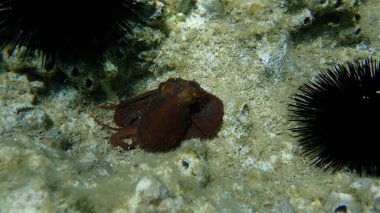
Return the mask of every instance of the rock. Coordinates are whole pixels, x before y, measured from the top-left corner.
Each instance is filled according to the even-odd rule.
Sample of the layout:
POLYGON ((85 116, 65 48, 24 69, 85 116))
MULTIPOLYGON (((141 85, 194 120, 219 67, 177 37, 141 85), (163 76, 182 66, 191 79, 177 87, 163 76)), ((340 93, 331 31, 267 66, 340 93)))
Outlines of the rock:
POLYGON ((352 195, 344 193, 341 193, 333 192, 329 197, 326 208, 327 212, 336 213, 344 212, 345 213, 353 213, 360 212, 360 209, 357 202, 353 197, 352 195))
POLYGON ((17 125, 20 129, 32 131, 44 131, 48 129, 52 124, 52 122, 49 117, 44 110, 40 109, 37 109, 33 107, 23 107, 16 110, 16 114, 13 115, 17 118, 16 119, 17 125))
POLYGON ((203 157, 193 150, 188 150, 179 156, 178 160, 176 161, 176 165, 179 171, 180 175, 186 179, 194 179, 197 184, 201 186, 203 186, 207 184, 208 180, 208 170, 207 165, 203 157))
POLYGON ((294 212, 290 205, 288 200, 284 199, 282 200, 281 200, 275 203, 275 204, 272 210, 272 213, 292 213, 294 212))
POLYGON ((161 182, 155 178, 151 177, 142 177, 137 183, 135 189, 134 195, 128 202, 128 207, 131 212, 177 212, 180 208, 183 202, 181 197, 175 197, 171 191, 161 182))

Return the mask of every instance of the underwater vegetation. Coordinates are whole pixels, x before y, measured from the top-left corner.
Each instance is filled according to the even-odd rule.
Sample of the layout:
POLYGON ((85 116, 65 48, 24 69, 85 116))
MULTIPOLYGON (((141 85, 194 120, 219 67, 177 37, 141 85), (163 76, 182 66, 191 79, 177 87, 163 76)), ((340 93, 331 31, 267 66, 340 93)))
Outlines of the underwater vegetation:
POLYGON ((62 63, 71 62, 75 63, 79 60, 93 62, 97 62, 107 56, 113 51, 128 46, 127 36, 133 34, 133 30, 134 25, 144 23, 153 11, 150 7, 143 3, 132 0, 116 0, 102 1, 80 0, 58 0, 54 1, 44 0, 0 0, 0 51, 9 46, 10 56, 14 53, 20 54, 24 57, 37 55, 41 57, 44 63, 48 62, 53 63, 58 61, 62 63), (24 51, 19 51, 21 47, 26 47, 24 51))
POLYGON ((109 143, 115 147, 119 146, 125 150, 132 149, 138 145, 145 150, 154 152, 163 151, 167 151, 176 147, 180 144, 180 141, 193 138, 208 138, 214 136, 221 125, 224 112, 222 100, 202 89, 198 83, 194 81, 189 81, 179 78, 171 78, 164 82, 160 83, 157 89, 149 91, 127 101, 123 101, 116 105, 100 107, 104 109, 115 110, 114 119, 115 124, 121 128, 113 128, 94 120, 104 127, 117 131, 110 138, 109 143), (124 143, 122 139, 132 139, 132 144, 124 143))
POLYGON ((378 136, 380 116, 380 76, 379 61, 371 59, 367 59, 363 61, 348 62, 323 71, 315 77, 315 79, 302 86, 293 98, 294 103, 290 104, 290 109, 293 113, 293 120, 299 124, 291 130, 296 134, 303 149, 303 155, 311 157, 312 164, 324 169, 324 171, 330 169, 334 172, 345 167, 354 171, 359 174, 364 174, 380 176, 380 157, 378 149, 379 138, 378 136))

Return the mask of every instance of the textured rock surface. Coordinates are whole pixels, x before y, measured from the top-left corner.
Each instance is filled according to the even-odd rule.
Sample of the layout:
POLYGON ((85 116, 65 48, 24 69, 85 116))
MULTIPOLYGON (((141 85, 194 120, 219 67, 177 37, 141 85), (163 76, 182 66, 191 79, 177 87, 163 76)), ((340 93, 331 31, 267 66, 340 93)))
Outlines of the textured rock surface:
POLYGON ((162 0, 157 2, 158 10, 148 26, 136 29, 136 36, 131 43, 133 50, 111 58, 107 63, 95 67, 79 63, 77 68, 68 65, 63 68, 42 68, 37 59, 22 59, 2 53, 0 71, 0 212, 219 212, 380 212, 380 186, 378 177, 361 177, 344 170, 331 174, 309 166, 309 160, 299 155, 300 149, 288 130, 295 125, 288 121, 287 105, 297 88, 321 70, 344 61, 369 57, 379 58, 379 33, 376 27, 380 19, 379 10, 380 1, 330 0, 317 1, 265 0, 252 1, 248 0, 162 0), (99 110, 95 106, 113 103, 157 87, 159 83, 171 77, 179 77, 199 82, 203 88, 221 98, 225 106, 224 122, 217 136, 206 141, 192 140, 183 142, 178 149, 165 153, 148 153, 140 149, 126 152, 114 149, 107 143, 111 131, 103 129, 92 120, 93 116, 111 125, 112 112, 99 110))

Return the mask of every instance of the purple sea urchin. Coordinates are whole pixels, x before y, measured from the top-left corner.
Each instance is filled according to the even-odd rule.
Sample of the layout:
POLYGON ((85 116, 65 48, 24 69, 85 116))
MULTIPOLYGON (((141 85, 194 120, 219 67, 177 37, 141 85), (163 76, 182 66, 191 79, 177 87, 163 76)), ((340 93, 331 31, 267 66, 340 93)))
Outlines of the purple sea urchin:
POLYGON ((303 154, 311 157, 313 165, 324 169, 325 171, 331 168, 334 172, 341 169, 345 166, 359 174, 365 173, 371 175, 380 176, 380 155, 377 146, 379 142, 380 118, 380 75, 379 64, 376 60, 368 59, 364 61, 357 61, 336 66, 317 75, 314 81, 311 81, 300 88, 297 94, 293 97, 294 103, 290 104, 290 109, 293 113, 292 120, 297 121, 299 125, 291 130, 296 134, 303 149, 303 154))
POLYGON ((17 47, 26 46, 25 56, 32 55, 39 53, 45 61, 74 61, 78 59, 85 60, 89 60, 95 62, 107 55, 109 51, 120 46, 127 46, 126 34, 132 33, 132 28, 134 23, 142 23, 147 17, 150 11, 147 6, 134 0, 114 0, 102 1, 80 0, 0 0, 0 50, 9 45, 12 54, 17 47))

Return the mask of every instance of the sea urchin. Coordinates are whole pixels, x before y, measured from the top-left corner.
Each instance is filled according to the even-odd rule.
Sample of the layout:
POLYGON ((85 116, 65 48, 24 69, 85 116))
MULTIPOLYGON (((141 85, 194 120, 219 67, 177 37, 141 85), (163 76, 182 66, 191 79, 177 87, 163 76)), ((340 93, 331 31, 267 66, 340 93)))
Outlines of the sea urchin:
POLYGON ((84 60, 89 60, 95 62, 102 58, 115 48, 126 45, 126 35, 132 32, 133 23, 142 23, 149 15, 152 11, 149 7, 142 3, 135 0, 111 0, 103 1, 81 0, 0 0, 0 50, 10 45, 11 54, 17 47, 26 46, 26 51, 24 56, 33 55, 38 52, 44 60, 65 62, 79 59, 84 60))
POLYGON ((327 69, 316 76, 315 80, 311 81, 300 88, 298 92, 293 98, 294 103, 290 104, 290 109, 293 113, 292 120, 298 122, 298 126, 290 130, 296 134, 303 149, 303 154, 312 158, 312 164, 324 169, 325 171, 331 168, 334 172, 341 169, 345 166, 359 174, 365 173, 369 175, 380 176, 380 151, 377 147, 380 140, 380 75, 379 64, 376 60, 369 59, 362 61, 350 62, 336 66, 331 69, 327 69))

